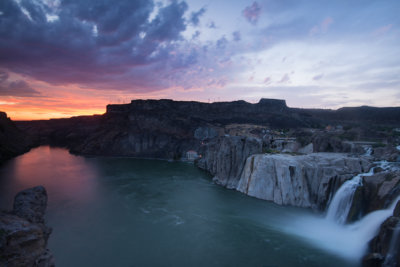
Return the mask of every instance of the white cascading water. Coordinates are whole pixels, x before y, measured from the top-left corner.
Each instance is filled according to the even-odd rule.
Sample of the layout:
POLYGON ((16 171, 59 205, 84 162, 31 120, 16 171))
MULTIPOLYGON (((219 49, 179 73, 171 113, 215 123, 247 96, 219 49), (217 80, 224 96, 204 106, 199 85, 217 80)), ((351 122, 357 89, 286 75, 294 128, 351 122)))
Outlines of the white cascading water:
POLYGON ((400 236, 400 221, 396 226, 396 227, 393 233, 388 251, 383 264, 384 267, 396 267, 397 262, 396 261, 396 257, 399 252, 398 249, 400 246, 400 240, 399 242, 400 236))
MULTIPOLYGON (((362 176, 369 176, 373 174, 373 168, 369 172, 358 175, 343 184, 335 194, 328 209, 328 212, 325 218, 317 217, 313 215, 294 218, 286 225, 282 227, 284 231, 298 236, 315 245, 332 253, 352 261, 358 262, 364 255, 367 249, 368 243, 377 233, 381 224, 392 214, 398 200, 400 200, 400 196, 386 209, 375 211, 368 214, 358 221, 351 224, 345 224, 354 194, 358 186, 362 185, 362 176)), ((390 165, 386 162, 379 162, 379 167, 385 169, 390 165)))
POLYGON ((368 145, 364 146, 363 147, 365 151, 364 156, 371 156, 373 151, 372 147, 368 145))
POLYGON ((330 204, 328 209, 326 218, 329 220, 334 221, 340 224, 344 224, 346 222, 352 203, 354 195, 358 187, 362 186, 362 177, 368 176, 372 176, 374 173, 374 168, 370 168, 372 169, 368 172, 359 174, 344 183, 335 194, 330 204))

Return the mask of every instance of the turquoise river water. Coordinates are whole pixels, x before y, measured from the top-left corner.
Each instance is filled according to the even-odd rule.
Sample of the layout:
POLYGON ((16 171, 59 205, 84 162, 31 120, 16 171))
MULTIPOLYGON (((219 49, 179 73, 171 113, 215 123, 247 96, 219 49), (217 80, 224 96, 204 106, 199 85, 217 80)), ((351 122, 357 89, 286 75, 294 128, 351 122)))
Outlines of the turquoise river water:
POLYGON ((55 256, 57 267, 84 266, 257 266, 263 267, 282 266, 342 266, 358 266, 357 262, 331 250, 326 250, 301 235, 289 234, 297 229, 288 230, 295 220, 316 215, 309 210, 275 205, 269 202, 249 197, 235 191, 225 189, 212 183, 210 176, 189 163, 125 158, 93 157, 84 157, 72 155, 65 149, 42 146, 0 165, 0 209, 11 209, 14 195, 20 190, 38 185, 44 185, 48 192, 49 201, 46 218, 53 231, 49 240, 49 247, 55 256))

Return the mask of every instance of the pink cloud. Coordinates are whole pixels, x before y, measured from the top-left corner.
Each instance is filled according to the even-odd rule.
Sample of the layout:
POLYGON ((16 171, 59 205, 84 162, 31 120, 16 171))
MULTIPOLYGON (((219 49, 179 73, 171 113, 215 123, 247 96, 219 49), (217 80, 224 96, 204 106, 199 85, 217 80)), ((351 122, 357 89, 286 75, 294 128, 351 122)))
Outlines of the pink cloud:
POLYGON ((252 2, 254 3, 250 6, 247 6, 243 11, 243 15, 247 20, 249 22, 252 24, 256 24, 261 14, 261 6, 256 2, 252 2))
POLYGON ((321 27, 321 31, 324 33, 327 32, 331 24, 333 24, 334 21, 333 20, 331 17, 326 17, 328 18, 325 18, 322 22, 320 26, 321 27))
POLYGON ((327 33, 331 25, 333 24, 334 20, 330 17, 326 17, 322 22, 317 25, 314 26, 310 29, 309 34, 311 36, 323 33, 327 33))
POLYGON ((380 27, 381 28, 376 29, 373 33, 373 35, 375 35, 376 36, 385 34, 390 31, 393 26, 392 24, 388 24, 388 25, 380 27))
POLYGON ((264 84, 268 85, 268 83, 269 85, 272 81, 270 77, 266 77, 264 80, 264 84))

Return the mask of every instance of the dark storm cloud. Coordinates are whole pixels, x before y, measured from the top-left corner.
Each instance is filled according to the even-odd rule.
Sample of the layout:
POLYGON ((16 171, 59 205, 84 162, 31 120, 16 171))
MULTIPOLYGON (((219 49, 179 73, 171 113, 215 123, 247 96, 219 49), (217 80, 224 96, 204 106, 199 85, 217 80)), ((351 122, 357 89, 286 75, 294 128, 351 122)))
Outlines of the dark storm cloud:
MULTIPOLYGON (((157 89, 153 81, 157 71, 163 71, 163 66, 170 63, 179 66, 195 63, 197 54, 193 51, 187 55, 180 55, 177 43, 182 40, 181 34, 186 28, 187 22, 183 17, 189 6, 184 2, 172 1, 166 6, 160 6, 156 15, 150 21, 150 15, 156 7, 152 1, 142 0, 122 0, 117 2, 110 0, 63 0, 58 7, 51 7, 39 2, 23 0, 19 4, 12 0, 1 0, 0 5, 0 10, 3 14, 0 18, 0 67, 16 73, 27 75, 36 79, 56 84, 74 83, 93 84, 112 87, 118 86, 122 81, 119 77, 124 77, 126 82, 134 89, 136 82, 141 85, 142 90, 157 89), (139 82, 135 75, 129 76, 134 71, 141 74, 139 82), (49 15, 53 16, 52 20, 48 19, 49 15)), ((192 22, 198 23, 199 17, 206 11, 201 9, 192 16, 192 22)), ((162 88, 162 83, 157 85, 162 88)))
POLYGON ((9 96, 30 97, 41 96, 40 92, 37 91, 29 86, 26 82, 22 80, 12 81, 8 81, 9 76, 7 72, 3 71, 0 71, 0 96, 9 96))
POLYGON ((183 18, 184 13, 188 9, 188 5, 184 2, 172 1, 170 5, 165 7, 160 10, 158 16, 147 26, 148 37, 150 37, 145 40, 151 41, 155 40, 160 42, 163 41, 174 40, 179 39, 180 33, 186 29, 186 24, 183 18))

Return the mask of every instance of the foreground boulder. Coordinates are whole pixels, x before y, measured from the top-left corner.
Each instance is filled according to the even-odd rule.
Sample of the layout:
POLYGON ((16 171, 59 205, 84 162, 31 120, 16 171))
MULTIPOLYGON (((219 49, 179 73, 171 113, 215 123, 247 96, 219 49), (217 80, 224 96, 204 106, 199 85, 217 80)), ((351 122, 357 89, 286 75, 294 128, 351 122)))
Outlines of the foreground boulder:
POLYGON ((46 225, 44 219, 45 211, 47 204, 47 194, 45 189, 42 185, 19 192, 16 196, 14 202, 14 209, 10 212, 0 212, 0 266, 14 267, 21 266, 48 267, 55 266, 53 255, 47 248, 47 242, 52 229, 46 225))

